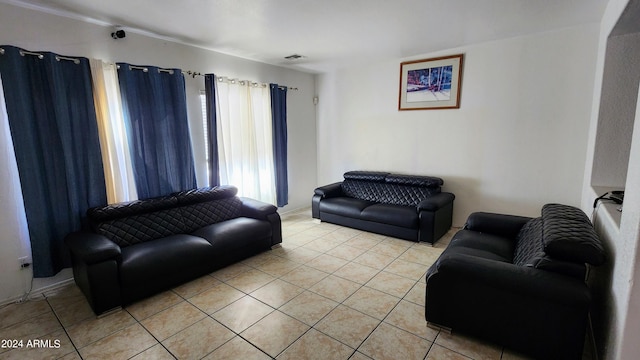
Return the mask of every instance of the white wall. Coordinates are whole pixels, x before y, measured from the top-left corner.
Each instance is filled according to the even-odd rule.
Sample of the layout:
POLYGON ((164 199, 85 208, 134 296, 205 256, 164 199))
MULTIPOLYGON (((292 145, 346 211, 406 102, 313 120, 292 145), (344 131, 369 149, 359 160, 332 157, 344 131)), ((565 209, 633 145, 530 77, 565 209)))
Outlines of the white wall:
POLYGON ((0 216, 0 222, 2 251, 0 267, 0 289, 0 304, 19 295, 28 287, 32 274, 32 267, 21 269, 19 259, 25 257, 30 263, 31 253, 25 213, 22 207, 23 201, 14 150, 12 146, 7 146, 11 141, 11 137, 3 92, 3 85, 0 83, 0 168, 3 172, 0 189, 0 208, 5 209, 10 207, 18 210, 6 213, 0 216))
POLYGON ((344 171, 360 169, 394 171, 412 174, 441 176, 445 181, 444 190, 455 193, 454 226, 461 226, 472 211, 490 211, 537 216, 543 203, 556 202, 574 205, 580 205, 598 40, 598 23, 551 32, 485 43, 412 58, 373 62, 318 76, 317 86, 319 98, 318 121, 318 183, 323 184, 341 180, 344 171), (456 53, 465 53, 460 110, 397 111, 400 62, 456 53))
POLYGON ((598 119, 607 119, 598 122, 591 185, 607 187, 624 188, 626 180, 629 161, 629 151, 631 146, 635 111, 635 103, 638 90, 638 80, 640 76, 640 33, 633 33, 609 37, 606 44, 606 58, 602 81, 602 88, 598 119))
POLYGON ((601 359, 628 359, 637 358, 640 348, 637 335, 640 330, 640 289, 634 281, 640 277, 640 269, 637 265, 640 257, 640 169, 637 165, 640 161, 640 122, 638 88, 640 77, 640 65, 632 55, 640 52, 637 17, 640 13, 640 0, 610 0, 601 21, 594 93, 583 188, 582 206, 585 211, 590 211, 594 198, 602 193, 598 185, 619 187, 621 183, 625 189, 625 199, 622 213, 612 217, 599 209, 596 225, 608 251, 608 263, 594 270, 594 305, 592 309, 595 335, 601 359), (621 20, 628 23, 620 28, 627 29, 610 39, 611 32, 621 20), (627 136, 623 137, 624 147, 620 146, 620 128, 627 130, 627 136), (615 79, 627 77, 616 86, 615 79))
MULTIPOLYGON (((620 313, 623 325, 618 329, 622 336, 613 349, 619 352, 621 359, 637 357, 640 352, 640 343, 637 339, 637 335, 640 331, 640 293, 640 288, 634 281, 640 277, 640 268, 637 264, 640 257, 640 249, 638 245, 640 240, 640 167, 630 165, 628 169, 625 196, 624 210, 620 226, 620 238, 624 244, 620 252, 624 254, 625 261, 620 261, 627 269, 622 268, 622 275, 628 272, 630 276, 624 277, 614 273, 615 289, 623 289, 628 288, 628 294, 625 312, 620 313)), ((634 126, 634 137, 631 148, 629 164, 640 164, 640 97, 639 95, 637 102, 634 126)))
MULTIPOLYGON (((280 210, 287 211, 310 206, 310 199, 316 184, 316 133, 314 97, 315 93, 315 75, 251 61, 193 47, 140 35, 129 31, 124 39, 114 40, 109 36, 113 29, 54 15, 47 14, 0 3, 0 44, 12 45, 35 51, 50 51, 65 55, 98 58, 106 61, 179 68, 203 73, 210 73, 262 82, 271 82, 296 87, 300 91, 288 91, 289 205, 280 210)), ((186 86, 188 107, 199 183, 204 184, 205 170, 203 138, 200 134, 201 120, 199 93, 204 87, 203 77, 187 77, 186 86)), ((0 301, 22 295, 22 291, 16 293, 15 288, 25 288, 14 267, 18 254, 7 249, 14 247, 15 238, 3 231, 0 235, 0 273, 15 273, 15 275, 0 278, 0 301)), ((4 198, 0 197, 0 219, 10 219, 14 214, 7 214, 3 204, 4 198)), ((7 180, 3 176, 0 180, 0 188, 4 188, 7 180)))

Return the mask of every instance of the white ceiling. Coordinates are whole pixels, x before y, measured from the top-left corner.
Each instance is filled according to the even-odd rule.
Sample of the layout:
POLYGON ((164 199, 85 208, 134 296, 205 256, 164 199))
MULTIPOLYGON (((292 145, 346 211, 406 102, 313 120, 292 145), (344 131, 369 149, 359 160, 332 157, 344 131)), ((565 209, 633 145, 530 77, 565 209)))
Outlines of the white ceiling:
POLYGON ((0 0, 3 2, 37 9, 105 24, 120 25, 127 31, 150 34, 261 62, 291 67, 310 72, 321 72, 343 66, 384 58, 403 58, 470 44, 547 31, 600 21, 608 0, 0 0), (294 53, 304 55, 303 59, 293 61, 283 60, 286 56, 294 53))

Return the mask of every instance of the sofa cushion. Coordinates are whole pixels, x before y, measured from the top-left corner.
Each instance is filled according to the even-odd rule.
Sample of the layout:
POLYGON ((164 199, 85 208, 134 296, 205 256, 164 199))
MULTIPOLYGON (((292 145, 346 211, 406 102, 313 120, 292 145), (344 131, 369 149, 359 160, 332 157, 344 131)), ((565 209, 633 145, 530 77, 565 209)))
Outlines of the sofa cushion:
POLYGON ((408 228, 417 228, 419 221, 418 214, 415 207, 387 204, 374 204, 362 210, 361 215, 361 219, 371 221, 397 226, 408 228))
POLYGON ((593 265, 600 265, 605 262, 604 250, 600 241, 592 226, 573 220, 544 219, 543 230, 543 238, 545 246, 545 252, 552 257, 568 261, 583 263, 589 263, 593 265))
POLYGON ((344 173, 343 177, 347 180, 357 180, 375 182, 384 182, 386 177, 390 173, 386 172, 366 171, 351 171, 344 173))
POLYGON ((522 266, 531 265, 536 257, 545 256, 544 251, 544 245, 542 239, 542 218, 536 218, 527 222, 520 231, 516 239, 516 247, 515 247, 513 263, 516 265, 522 266))
POLYGON ((123 287, 130 287, 141 286, 148 282, 162 281, 163 277, 173 277, 173 273, 185 271, 203 262, 210 262, 215 254, 214 247, 204 238, 183 234, 173 235, 147 242, 136 244, 122 249, 122 262, 120 268, 120 281, 123 287))
POLYGON ((542 232, 543 224, 542 217, 530 220, 523 226, 516 240, 516 247, 514 253, 514 259, 513 261, 515 265, 531 267, 542 270, 550 271, 576 277, 581 279, 584 278, 586 268, 583 264, 564 261, 548 256, 545 252, 542 232))
POLYGON ((178 192, 173 194, 180 204, 191 204, 205 202, 213 200, 225 199, 227 198, 234 197, 237 193, 237 188, 230 185, 220 185, 222 186, 210 187, 206 187, 194 189, 178 192))
POLYGON ((88 219, 95 225, 99 222, 114 220, 134 215, 138 215, 148 213, 175 208, 178 204, 177 198, 170 196, 163 197, 160 197, 113 204, 88 209, 87 212, 88 219))
POLYGON ((604 249, 590 221, 582 211, 576 208, 565 205, 555 204, 546 204, 542 210, 542 217, 543 225, 542 230, 545 252, 550 256, 561 260, 582 263, 589 263, 593 265, 600 265, 605 262, 604 249))
POLYGON ((497 261, 512 263, 514 250, 514 241, 503 237, 490 234, 477 232, 468 230, 461 230, 456 233, 445 251, 474 256, 497 261))
POLYGON ((179 208, 183 217, 185 233, 190 233, 195 230, 207 225, 239 217, 241 213, 242 201, 237 197, 233 197, 190 204, 179 208))
POLYGON ((534 257, 525 265, 537 269, 549 271, 575 277, 579 279, 584 279, 586 274, 586 266, 582 263, 578 263, 558 260, 546 255, 542 254, 534 257))
POLYGON ((194 189, 175 193, 170 196, 161 197, 116 204, 90 209, 87 213, 95 232, 105 236, 120 246, 124 247, 176 234, 189 233, 206 225, 223 221, 240 216, 242 208, 242 201, 236 196, 237 190, 234 186, 218 186, 220 187, 194 189))
POLYGON ((267 221, 243 217, 237 218, 206 226, 193 232, 192 235, 206 239, 213 247, 217 254, 224 256, 226 251, 233 251, 240 248, 249 247, 259 248, 270 247, 270 239, 272 234, 272 230, 269 222, 267 221))
POLYGON ((580 222, 591 225, 591 222, 585 213, 581 210, 575 207, 570 206, 561 204, 551 203, 543 206, 541 210, 541 214, 543 218, 548 218, 563 219, 579 221, 580 222))
POLYGON ((367 207, 375 204, 375 202, 347 197, 338 197, 336 198, 328 198, 319 203, 319 208, 321 212, 324 212, 339 215, 354 218, 358 218, 361 216, 361 212, 367 207))
POLYGON ((354 198, 373 202, 409 206, 417 206, 422 200, 441 192, 440 187, 422 187, 365 181, 353 180, 346 180, 342 182, 342 190, 345 195, 354 198))
POLYGON ((342 183, 342 192, 347 196, 362 200, 390 204, 410 206, 415 206, 423 200, 431 196, 441 192, 442 179, 435 177, 395 174, 383 172, 363 171, 351 171, 344 174, 344 180, 342 183))
POLYGON ((105 236, 117 244, 122 248, 151 240, 157 239, 176 234, 185 233, 185 223, 181 212, 178 207, 154 212, 139 214, 102 222, 96 225, 96 232, 105 236))
POLYGON ((443 186, 444 182, 441 178, 435 177, 424 176, 410 175, 390 174, 385 178, 385 182, 393 184, 422 187, 438 187, 443 186))

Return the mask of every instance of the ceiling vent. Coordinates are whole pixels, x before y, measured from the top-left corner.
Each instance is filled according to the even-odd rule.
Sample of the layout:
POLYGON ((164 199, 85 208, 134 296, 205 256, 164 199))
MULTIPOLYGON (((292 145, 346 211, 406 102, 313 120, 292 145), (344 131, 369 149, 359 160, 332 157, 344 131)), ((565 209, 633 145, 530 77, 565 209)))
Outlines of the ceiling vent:
POLYGON ((285 56, 284 59, 293 61, 294 60, 298 60, 304 58, 305 58, 305 56, 297 54, 291 54, 293 55, 285 56))

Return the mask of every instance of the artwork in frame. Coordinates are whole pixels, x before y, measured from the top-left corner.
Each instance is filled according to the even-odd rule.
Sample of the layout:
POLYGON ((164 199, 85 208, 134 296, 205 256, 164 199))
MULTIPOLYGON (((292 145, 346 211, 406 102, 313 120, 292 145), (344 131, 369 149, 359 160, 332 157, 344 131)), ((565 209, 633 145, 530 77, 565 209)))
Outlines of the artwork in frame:
POLYGON ((453 109, 460 107, 460 95, 462 71, 463 54, 449 56, 402 62, 400 68, 399 105, 399 110, 453 109))

